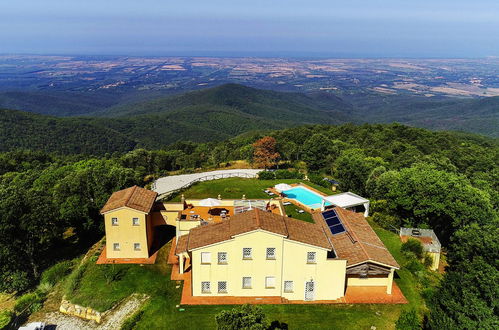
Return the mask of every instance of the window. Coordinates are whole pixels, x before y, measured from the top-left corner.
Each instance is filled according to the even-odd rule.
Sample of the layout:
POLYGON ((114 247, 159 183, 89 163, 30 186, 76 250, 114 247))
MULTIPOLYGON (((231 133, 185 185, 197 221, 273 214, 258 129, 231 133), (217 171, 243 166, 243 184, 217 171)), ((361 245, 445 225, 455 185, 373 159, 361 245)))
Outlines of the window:
POLYGON ((218 264, 227 264, 227 252, 218 252, 218 264))
POLYGON ((132 221, 133 226, 138 226, 140 225, 139 220, 139 218, 133 218, 132 221))
POLYGON ((243 289, 251 289, 252 285, 251 287, 251 282, 252 278, 250 277, 243 277, 243 289))
POLYGON ((201 287, 202 293, 210 293, 211 291, 211 287, 210 282, 201 282, 201 287))
POLYGON ((112 220, 112 224, 113 226, 117 226, 118 224, 118 218, 113 217, 112 220))
POLYGON ((284 281, 284 292, 290 293, 293 292, 293 281, 284 281))
POLYGON ((275 254, 275 250, 277 249, 273 248, 267 248, 266 251, 266 259, 269 260, 274 260, 276 259, 275 254))
POLYGON ((134 251, 140 251, 141 249, 141 244, 139 243, 134 243, 134 251))
POLYGON ((120 244, 118 243, 113 243, 113 250, 116 251, 120 251, 120 244))
POLYGON ((225 281, 219 281, 218 284, 218 293, 227 293, 227 282, 225 281))
POLYGON ((307 252, 307 263, 316 263, 316 252, 307 252))
POLYGON ((275 288, 275 277, 271 276, 270 277, 266 277, 265 282, 265 287, 268 288, 275 288))
POLYGON ((243 259, 252 259, 252 248, 243 248, 243 259))
POLYGON ((201 263, 204 264, 210 264, 211 262, 211 253, 209 252, 202 252, 201 255, 201 263))

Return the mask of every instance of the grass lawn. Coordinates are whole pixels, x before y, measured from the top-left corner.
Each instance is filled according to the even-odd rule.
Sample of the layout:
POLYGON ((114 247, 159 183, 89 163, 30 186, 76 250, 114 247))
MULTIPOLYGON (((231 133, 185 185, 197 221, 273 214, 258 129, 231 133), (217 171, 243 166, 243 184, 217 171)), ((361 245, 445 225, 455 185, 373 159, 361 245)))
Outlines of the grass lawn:
POLYGON ((293 218, 313 223, 312 215, 306 211, 299 207, 293 204, 289 205, 285 205, 284 207, 286 214, 287 215, 293 218), (297 212, 297 210, 302 210, 306 212, 301 213, 297 212))
MULTIPOLYGON (((307 181, 296 179, 262 180, 254 179, 230 178, 224 179, 201 182, 195 184, 181 193, 187 198, 206 198, 210 197, 215 198, 220 194, 224 199, 240 199, 244 193, 246 198, 261 199, 268 199, 269 197, 263 190, 281 183, 286 183, 288 184, 302 182, 329 195, 334 193, 331 190, 311 183, 307 181)), ((181 194, 177 194, 171 201, 180 201, 181 194)))

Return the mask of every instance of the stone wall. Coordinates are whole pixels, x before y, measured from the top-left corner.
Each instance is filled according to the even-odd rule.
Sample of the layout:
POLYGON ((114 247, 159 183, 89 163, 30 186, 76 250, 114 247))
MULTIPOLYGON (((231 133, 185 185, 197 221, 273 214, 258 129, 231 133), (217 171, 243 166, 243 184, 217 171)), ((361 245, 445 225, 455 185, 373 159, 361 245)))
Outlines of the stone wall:
POLYGON ((74 316, 88 320, 92 320, 97 323, 101 323, 102 317, 101 313, 91 308, 85 307, 70 303, 68 300, 63 299, 60 306, 59 311, 64 314, 74 316))

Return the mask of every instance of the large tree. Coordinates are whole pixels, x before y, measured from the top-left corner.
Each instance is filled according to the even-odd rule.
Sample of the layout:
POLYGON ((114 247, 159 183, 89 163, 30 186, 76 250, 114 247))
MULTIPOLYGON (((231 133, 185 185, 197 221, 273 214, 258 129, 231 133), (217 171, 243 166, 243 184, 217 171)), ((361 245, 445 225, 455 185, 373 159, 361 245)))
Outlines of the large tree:
POLYGON ((274 137, 266 136, 256 141, 253 145, 254 150, 253 159, 255 165, 260 167, 264 167, 266 169, 276 164, 276 163, 280 156, 276 149, 276 141, 274 137))

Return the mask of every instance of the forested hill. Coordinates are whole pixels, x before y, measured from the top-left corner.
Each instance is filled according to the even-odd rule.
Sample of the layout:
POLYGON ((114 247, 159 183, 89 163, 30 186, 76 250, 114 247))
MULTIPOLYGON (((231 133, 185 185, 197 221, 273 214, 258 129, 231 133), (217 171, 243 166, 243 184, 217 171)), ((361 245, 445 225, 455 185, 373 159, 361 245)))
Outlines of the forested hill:
POLYGON ((12 110, 0 110, 0 151, 8 151, 17 149, 34 150, 41 150, 51 152, 56 152, 62 154, 102 154, 116 152, 124 152, 132 149, 137 145, 135 141, 116 131, 96 125, 87 119, 71 118, 59 118, 12 110))

